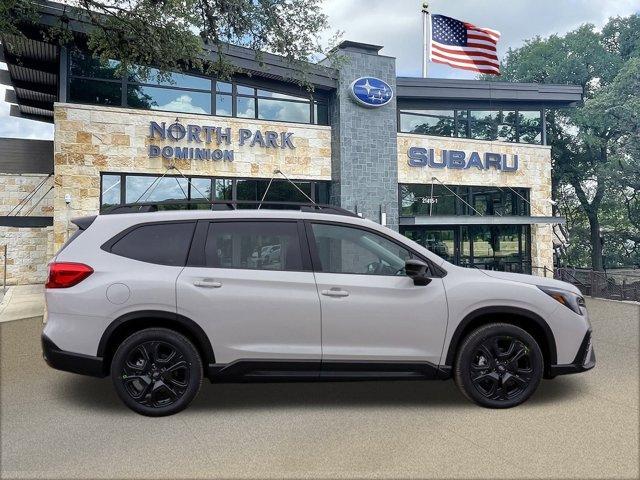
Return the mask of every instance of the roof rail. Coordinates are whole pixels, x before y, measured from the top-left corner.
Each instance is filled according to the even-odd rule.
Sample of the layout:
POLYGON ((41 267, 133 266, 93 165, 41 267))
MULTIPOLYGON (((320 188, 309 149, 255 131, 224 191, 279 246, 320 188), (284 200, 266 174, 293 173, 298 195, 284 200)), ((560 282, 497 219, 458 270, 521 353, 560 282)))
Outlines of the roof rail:
POLYGON ((255 209, 260 209, 260 207, 267 209, 274 209, 297 210, 305 212, 311 212, 358 217, 358 215, 350 211, 343 208, 331 205, 300 202, 272 201, 249 201, 227 200, 201 201, 177 200, 169 200, 171 201, 149 202, 131 203, 113 206, 106 209, 101 213, 105 215, 114 214, 139 213, 152 212, 163 210, 195 210, 199 209, 222 210, 255 209), (202 208, 206 206, 210 208, 202 208))

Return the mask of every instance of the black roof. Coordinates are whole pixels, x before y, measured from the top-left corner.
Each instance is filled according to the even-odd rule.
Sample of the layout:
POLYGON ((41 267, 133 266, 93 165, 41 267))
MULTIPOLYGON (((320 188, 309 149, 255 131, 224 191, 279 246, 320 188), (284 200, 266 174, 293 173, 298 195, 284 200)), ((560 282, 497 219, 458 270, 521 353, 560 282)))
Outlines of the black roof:
POLYGON ((449 104, 458 103, 465 106, 482 105, 521 105, 557 107, 569 107, 577 105, 582 102, 583 88, 578 85, 541 84, 533 83, 515 83, 496 81, 397 77, 397 96, 400 107, 408 107, 420 101, 427 100, 449 104))

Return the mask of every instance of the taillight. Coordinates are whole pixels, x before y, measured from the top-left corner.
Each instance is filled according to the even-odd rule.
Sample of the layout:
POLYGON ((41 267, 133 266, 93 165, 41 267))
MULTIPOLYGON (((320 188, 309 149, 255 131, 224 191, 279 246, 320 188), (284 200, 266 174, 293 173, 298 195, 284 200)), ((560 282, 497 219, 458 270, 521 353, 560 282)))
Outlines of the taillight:
POLYGON ((89 266, 81 263, 63 262, 54 262, 49 265, 49 273, 45 288, 69 288, 79 283, 93 273, 95 271, 89 266))

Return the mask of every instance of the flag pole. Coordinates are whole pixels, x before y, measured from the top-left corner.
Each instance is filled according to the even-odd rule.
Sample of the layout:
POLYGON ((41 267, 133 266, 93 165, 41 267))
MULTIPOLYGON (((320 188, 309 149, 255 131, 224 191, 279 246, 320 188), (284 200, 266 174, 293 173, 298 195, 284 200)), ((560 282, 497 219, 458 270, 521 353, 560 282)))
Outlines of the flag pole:
POLYGON ((422 74, 423 78, 426 78, 428 73, 428 63, 431 38, 430 25, 430 15, 428 11, 428 3, 424 2, 422 6, 423 22, 423 46, 422 69, 422 74))

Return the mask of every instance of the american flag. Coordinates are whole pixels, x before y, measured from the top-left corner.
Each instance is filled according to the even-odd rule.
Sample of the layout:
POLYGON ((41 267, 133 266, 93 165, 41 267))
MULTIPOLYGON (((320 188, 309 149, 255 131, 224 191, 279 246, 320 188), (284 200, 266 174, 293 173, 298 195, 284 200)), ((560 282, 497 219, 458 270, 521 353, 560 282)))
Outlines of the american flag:
POLYGON ((497 42, 500 37, 500 32, 487 28, 483 28, 442 15, 432 15, 431 34, 432 38, 429 59, 434 62, 447 64, 453 67, 489 74, 500 75, 500 66, 497 55, 497 42))

